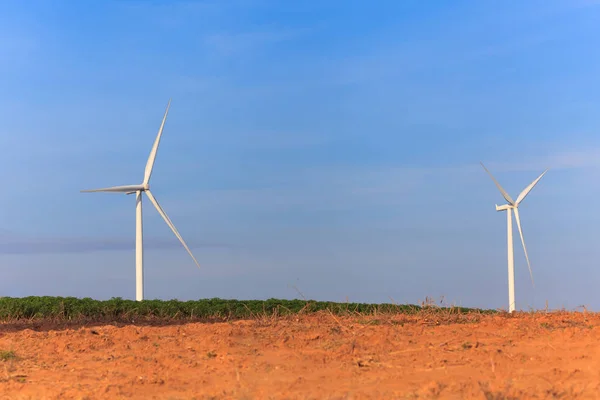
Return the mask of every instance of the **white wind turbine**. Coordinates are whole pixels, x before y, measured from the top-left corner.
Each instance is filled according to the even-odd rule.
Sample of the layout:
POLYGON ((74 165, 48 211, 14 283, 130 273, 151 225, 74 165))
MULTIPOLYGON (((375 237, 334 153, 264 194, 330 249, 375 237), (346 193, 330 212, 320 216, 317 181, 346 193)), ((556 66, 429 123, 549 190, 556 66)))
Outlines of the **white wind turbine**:
POLYGON ((512 213, 513 209, 524 251, 533 285, 533 277, 521 226, 518 206, 548 170, 546 170, 520 193, 515 202, 502 187, 486 167, 480 162, 482 166, 492 179, 504 198, 509 203, 501 206, 496 205, 496 211, 507 211, 507 233, 508 255, 508 278, 509 300, 509 313, 515 311, 514 269, 514 263, 513 240, 512 213))
POLYGON ((136 300, 140 301, 144 299, 143 286, 143 245, 142 210, 142 192, 146 194, 159 213, 190 255, 198 267, 201 267, 176 228, 152 194, 149 188, 149 182, 163 130, 169 109, 171 101, 170 98, 156 138, 147 161, 143 183, 136 185, 117 186, 107 188, 87 190, 83 190, 80 192, 115 192, 129 194, 136 193, 136 300))

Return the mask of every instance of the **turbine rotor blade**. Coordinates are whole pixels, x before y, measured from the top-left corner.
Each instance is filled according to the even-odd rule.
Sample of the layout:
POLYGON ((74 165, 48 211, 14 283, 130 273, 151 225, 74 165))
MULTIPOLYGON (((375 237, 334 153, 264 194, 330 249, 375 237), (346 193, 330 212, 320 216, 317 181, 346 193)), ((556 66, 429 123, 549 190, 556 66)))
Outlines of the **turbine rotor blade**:
POLYGON ((84 190, 79 191, 83 193, 92 192, 121 192, 125 193, 130 192, 135 192, 140 190, 144 190, 144 186, 142 185, 127 185, 123 186, 117 186, 105 188, 96 189, 84 190))
POLYGON ((156 138, 147 161, 143 183, 143 184, 147 184, 149 182, 151 175, 157 152, 168 113, 170 106, 171 100, 170 98, 163 118, 156 138))
POLYGON ((528 194, 539 181, 545 174, 548 170, 547 168, 543 173, 528 186, 520 193, 516 201, 516 205, 518 205, 528 194))
POLYGON ((515 204, 511 197, 509 195, 502 187, 499 183, 491 173, 484 165, 481 161, 480 163, 485 170, 494 182, 497 187, 503 196, 511 205, 515 204))
POLYGON ((518 208, 515 207, 514 210, 516 220, 521 240, 526 258, 529 270, 532 283, 532 286, 536 286, 534 284, 532 272, 525 243, 521 225, 519 213, 518 208))
POLYGON ((200 266, 196 259, 187 245, 179 233, 176 228, 167 215, 161 207, 156 199, 148 189, 146 193, 149 199, 153 204, 159 213, 176 236, 180 241, 190 255, 198 267, 199 269, 200 266))

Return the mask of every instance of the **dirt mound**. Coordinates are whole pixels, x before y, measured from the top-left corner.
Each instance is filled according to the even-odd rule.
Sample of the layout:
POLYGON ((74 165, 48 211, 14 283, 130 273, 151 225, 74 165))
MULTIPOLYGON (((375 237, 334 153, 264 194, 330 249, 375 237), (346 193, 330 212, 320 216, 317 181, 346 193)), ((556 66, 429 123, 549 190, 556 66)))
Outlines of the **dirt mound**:
POLYGON ((324 312, 319 315, 210 324, 197 323, 172 326, 101 326, 65 328, 49 326, 17 329, 0 326, 0 399, 116 399, 120 398, 159 399, 418 399, 518 399, 523 398, 558 399, 597 398, 600 391, 600 316, 589 313, 558 313, 440 316, 432 315, 364 317, 338 317, 324 312))

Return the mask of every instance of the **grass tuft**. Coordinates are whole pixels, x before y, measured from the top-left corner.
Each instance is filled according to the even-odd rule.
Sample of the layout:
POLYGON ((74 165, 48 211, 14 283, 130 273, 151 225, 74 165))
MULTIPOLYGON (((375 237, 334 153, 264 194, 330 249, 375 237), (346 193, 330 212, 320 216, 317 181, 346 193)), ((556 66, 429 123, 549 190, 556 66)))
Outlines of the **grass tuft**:
POLYGON ((4 350, 0 350, 0 361, 4 361, 15 360, 17 357, 15 352, 11 350, 9 351, 4 350))

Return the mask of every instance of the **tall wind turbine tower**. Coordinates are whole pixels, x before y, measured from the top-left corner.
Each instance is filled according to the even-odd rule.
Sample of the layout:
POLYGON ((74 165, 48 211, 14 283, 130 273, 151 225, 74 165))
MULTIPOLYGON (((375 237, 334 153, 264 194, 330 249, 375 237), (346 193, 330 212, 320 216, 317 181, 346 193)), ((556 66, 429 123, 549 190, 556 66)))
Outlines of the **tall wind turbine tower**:
POLYGON ((156 138, 146 164, 144 177, 142 183, 135 185, 117 186, 106 188, 87 190, 83 190, 80 192, 112 192, 130 194, 136 194, 136 301, 144 300, 143 272, 143 235, 142 212, 142 194, 145 193, 150 201, 154 206, 178 239, 190 255, 198 267, 200 266, 196 259, 170 219, 161 207, 156 199, 150 191, 149 183, 158 149, 167 115, 170 107, 171 100, 170 98, 156 138))
POLYGON ((520 193, 515 202, 502 187, 487 168, 480 162, 482 166, 491 178, 508 204, 500 206, 496 205, 496 211, 507 211, 507 230, 508 264, 508 280, 509 302, 509 313, 515 312, 514 265, 513 237, 512 214, 514 210, 515 217, 528 266, 533 286, 533 276, 521 226, 520 217, 518 207, 519 205, 549 169, 547 169, 520 193))

